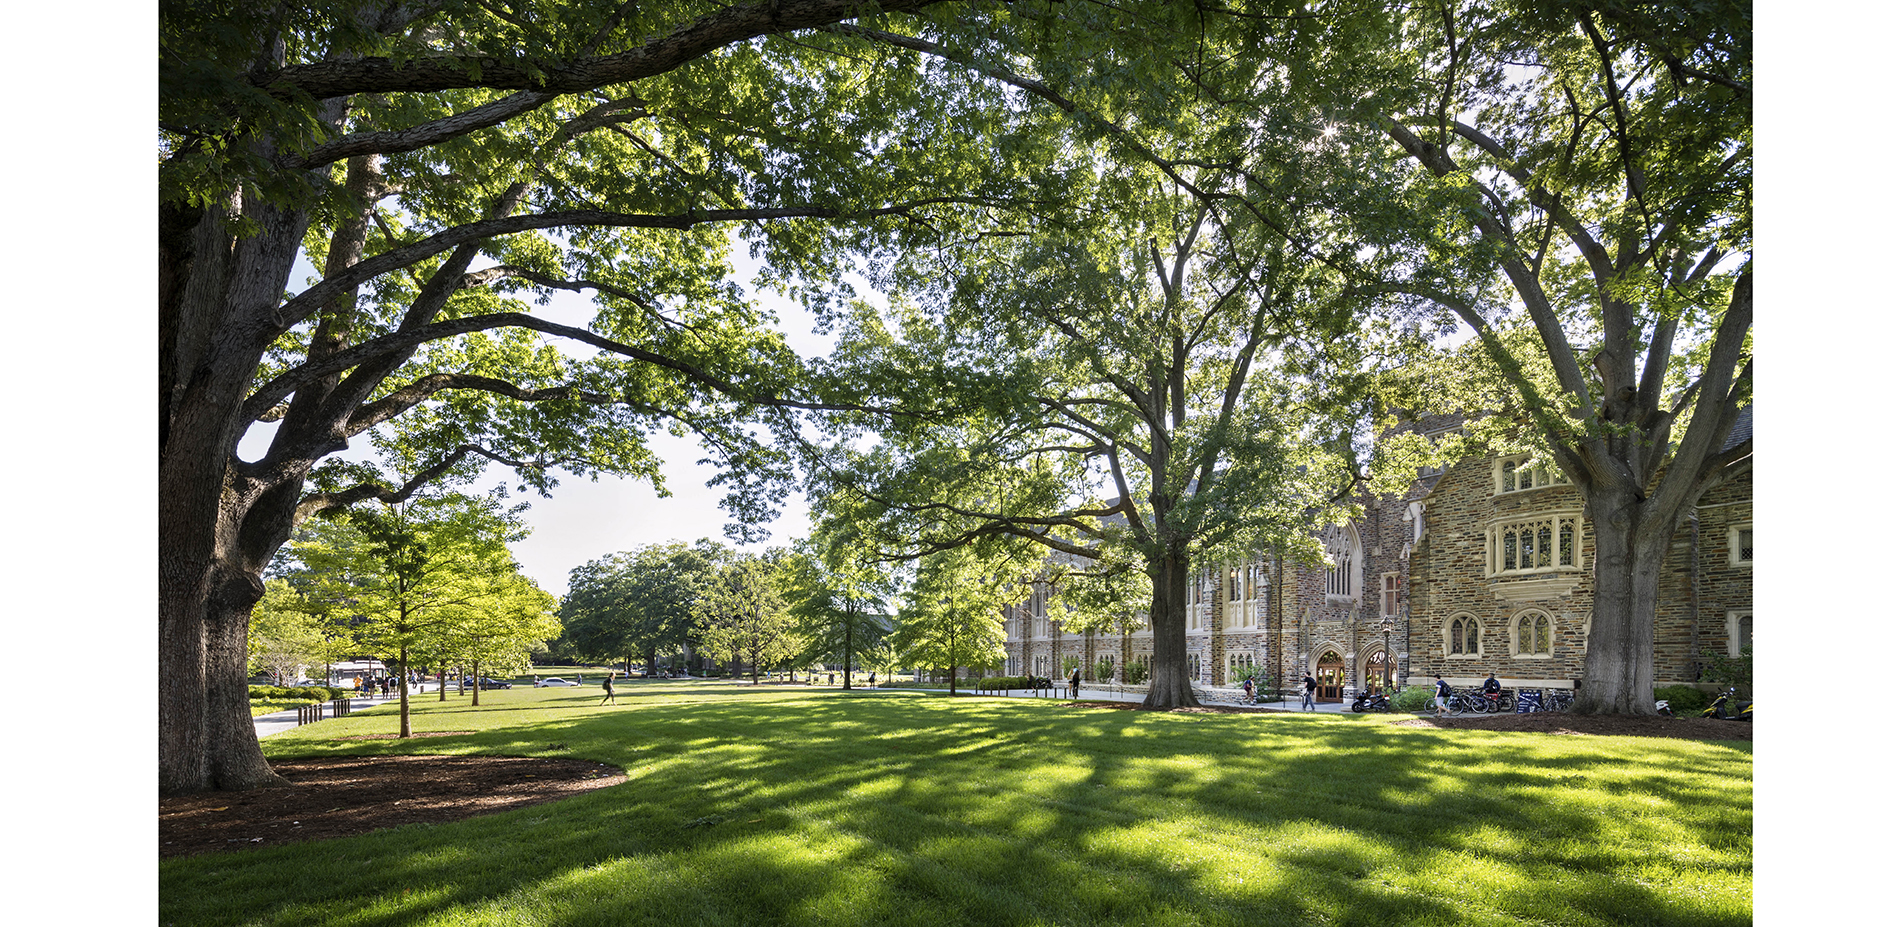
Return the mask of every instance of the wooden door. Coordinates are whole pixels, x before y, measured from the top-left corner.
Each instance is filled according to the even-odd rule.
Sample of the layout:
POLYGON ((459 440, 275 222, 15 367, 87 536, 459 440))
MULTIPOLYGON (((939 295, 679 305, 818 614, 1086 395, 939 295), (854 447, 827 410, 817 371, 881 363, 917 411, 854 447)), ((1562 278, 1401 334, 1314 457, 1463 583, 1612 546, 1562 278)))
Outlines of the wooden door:
POLYGON ((1343 658, 1336 651, 1328 650, 1319 657, 1316 677, 1318 684, 1316 699, 1321 702, 1343 702, 1343 688, 1347 683, 1343 658))

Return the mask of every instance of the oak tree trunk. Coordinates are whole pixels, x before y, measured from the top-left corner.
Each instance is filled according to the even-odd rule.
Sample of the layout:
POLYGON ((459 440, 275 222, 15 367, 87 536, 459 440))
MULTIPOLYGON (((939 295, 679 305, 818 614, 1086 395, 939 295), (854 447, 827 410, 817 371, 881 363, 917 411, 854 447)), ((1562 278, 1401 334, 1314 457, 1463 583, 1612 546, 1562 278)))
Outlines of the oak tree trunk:
POLYGON ((1143 708, 1162 709, 1199 706, 1187 671, 1185 626, 1188 559, 1184 543, 1164 545, 1162 554, 1151 558, 1148 568, 1153 587, 1150 616, 1154 653, 1151 671, 1149 692, 1142 704, 1143 708))
POLYGON ((274 333, 247 316, 243 310, 279 301, 308 218, 302 214, 256 207, 258 233, 242 239, 232 234, 221 210, 203 209, 195 226, 168 231, 189 242, 168 252, 190 251, 188 268, 175 268, 161 307, 170 345, 159 458, 159 778, 161 795, 218 789, 237 790, 284 784, 264 760, 249 712, 246 658, 250 610, 263 594, 262 571, 290 533, 295 500, 307 468, 289 464, 264 473, 237 461, 235 451, 244 427, 234 414, 274 333))
POLYGON ((1674 521, 1643 510, 1655 504, 1653 499, 1627 506, 1627 494, 1605 492, 1594 494, 1588 503, 1595 538, 1594 595, 1591 627, 1586 644, 1584 675, 1589 682, 1578 694, 1572 710, 1587 714, 1654 714, 1655 618, 1662 564, 1673 531, 1674 521))

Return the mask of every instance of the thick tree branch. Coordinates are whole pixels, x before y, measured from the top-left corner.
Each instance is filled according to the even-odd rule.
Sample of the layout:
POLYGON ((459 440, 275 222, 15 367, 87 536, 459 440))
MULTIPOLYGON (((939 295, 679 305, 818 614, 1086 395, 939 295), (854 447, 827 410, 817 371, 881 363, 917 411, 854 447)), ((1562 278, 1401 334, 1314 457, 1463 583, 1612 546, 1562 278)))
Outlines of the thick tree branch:
POLYGON ((719 8, 626 52, 567 61, 538 61, 528 58, 437 56, 408 59, 367 58, 350 61, 330 61, 287 67, 255 75, 252 82, 279 97, 307 96, 318 100, 364 93, 428 92, 470 88, 527 90, 548 93, 573 93, 655 76, 691 63, 718 49, 760 37, 828 25, 867 14, 913 12, 939 0, 770 0, 719 8))
POLYGON ((357 133, 321 144, 306 154, 280 154, 276 160, 276 166, 290 170, 309 170, 347 158, 368 154, 394 154, 419 150, 482 129, 497 125, 511 118, 531 111, 561 96, 556 93, 520 92, 457 114, 406 129, 357 133))
POLYGON ((971 197, 935 197, 858 211, 827 207, 800 207, 700 210, 674 215, 630 214, 588 209, 492 218, 457 226, 366 259, 322 281, 280 305, 274 312, 272 324, 285 331, 346 289, 380 275, 423 261, 434 255, 469 242, 528 231, 581 226, 683 230, 709 223, 805 218, 829 219, 907 216, 925 207, 955 203, 984 206, 992 205, 989 201, 971 197))
POLYGON ((792 399, 748 389, 696 365, 610 339, 584 329, 563 325, 523 313, 494 313, 453 319, 392 333, 343 351, 321 364, 307 364, 278 376, 252 394, 246 401, 242 415, 256 417, 264 414, 303 383, 398 352, 406 351, 426 342, 461 334, 506 327, 518 327, 575 340, 613 353, 675 371, 695 383, 739 401, 762 406, 811 410, 872 412, 899 415, 901 411, 844 403, 825 403, 792 399))
POLYGON ((576 461, 566 458, 552 458, 525 460, 508 457, 474 444, 463 444, 418 473, 400 487, 392 488, 380 483, 362 483, 342 491, 308 494, 297 506, 295 523, 300 524, 309 517, 324 511, 339 509, 373 499, 390 504, 404 501, 439 478, 471 454, 519 469, 543 469, 576 461))

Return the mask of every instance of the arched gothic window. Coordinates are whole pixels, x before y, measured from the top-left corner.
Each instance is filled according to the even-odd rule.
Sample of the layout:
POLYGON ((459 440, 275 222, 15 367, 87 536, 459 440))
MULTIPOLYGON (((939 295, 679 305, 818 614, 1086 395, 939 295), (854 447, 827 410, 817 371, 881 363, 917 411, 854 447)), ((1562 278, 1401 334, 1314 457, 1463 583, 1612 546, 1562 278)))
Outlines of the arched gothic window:
POLYGON ((1512 656, 1517 657, 1546 657, 1551 656, 1554 636, 1554 621, 1548 613, 1537 609, 1530 609, 1518 614, 1513 621, 1510 633, 1512 656))
POLYGON ((1356 527, 1351 521, 1342 526, 1330 526, 1322 531, 1322 539, 1331 566, 1327 574, 1326 593, 1329 600, 1347 599, 1356 600, 1361 596, 1361 577, 1363 561, 1363 550, 1356 527))
POLYGON ((1477 617, 1467 614, 1460 614, 1452 617, 1445 626, 1446 641, 1445 650, 1446 656, 1473 657, 1481 655, 1481 626, 1477 617))

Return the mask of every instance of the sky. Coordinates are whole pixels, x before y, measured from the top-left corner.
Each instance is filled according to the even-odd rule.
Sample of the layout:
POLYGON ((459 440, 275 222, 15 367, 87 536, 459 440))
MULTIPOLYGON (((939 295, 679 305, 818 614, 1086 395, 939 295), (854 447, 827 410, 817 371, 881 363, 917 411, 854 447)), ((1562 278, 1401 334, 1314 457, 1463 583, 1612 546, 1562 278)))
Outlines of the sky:
MULTIPOLYGON (((594 480, 564 474, 549 498, 511 492, 516 483, 511 469, 492 465, 481 479, 458 489, 482 493, 504 481, 511 487, 510 502, 530 502, 524 518, 533 533, 511 547, 524 572, 543 589, 557 596, 566 593, 569 571, 592 559, 644 545, 709 538, 735 547, 723 532, 729 521, 719 504, 726 490, 706 486, 719 473, 718 467, 698 462, 707 456, 695 436, 677 437, 661 430, 649 438, 649 445, 660 460, 668 497, 660 498, 650 482, 606 475, 594 480)), ((776 317, 789 345, 806 359, 830 353, 836 339, 814 333, 813 317, 801 306, 771 290, 750 286, 759 268, 742 246, 733 249, 731 279, 745 285, 755 301, 776 317)), ((739 546, 749 552, 786 544, 807 533, 808 507, 802 494, 789 495, 765 542, 739 546)), ((535 315, 582 328, 593 315, 591 295, 559 290, 545 306, 533 306, 535 315)), ((240 457, 253 460, 267 448, 274 422, 255 426, 240 445, 240 457)), ((340 457, 370 460, 366 442, 360 441, 340 457)), ((315 273, 309 264, 300 260, 291 280, 300 283, 315 273)))

